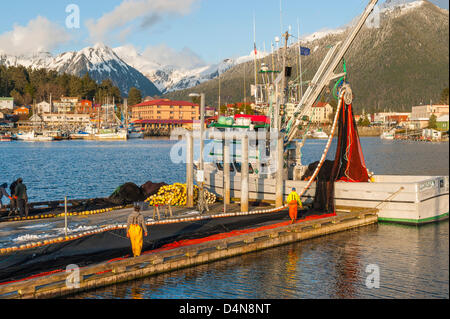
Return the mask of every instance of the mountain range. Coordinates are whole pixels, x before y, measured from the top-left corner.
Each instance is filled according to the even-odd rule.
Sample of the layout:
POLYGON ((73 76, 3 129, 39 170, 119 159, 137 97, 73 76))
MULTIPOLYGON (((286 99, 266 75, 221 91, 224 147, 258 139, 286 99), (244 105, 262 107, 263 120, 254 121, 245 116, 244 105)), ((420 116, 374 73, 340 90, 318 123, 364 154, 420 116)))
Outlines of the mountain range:
POLYGON ((76 52, 69 52, 63 53, 54 57, 49 52, 41 52, 33 54, 29 56, 15 56, 4 54, 0 54, 0 64, 7 66, 15 66, 20 65, 34 69, 44 69, 55 70, 60 73, 66 73, 79 76, 81 77, 88 72, 91 78, 100 83, 105 79, 110 79, 120 90, 125 97, 131 87, 135 87, 141 90, 142 94, 152 96, 161 94, 157 87, 147 78, 140 72, 126 63, 110 48, 103 44, 97 44, 92 47, 88 47, 76 52))
MULTIPOLYGON (((442 9, 427 1, 418 1, 406 3, 402 1, 387 1, 380 9, 380 26, 364 26, 345 56, 349 80, 355 94, 354 107, 359 111, 373 112, 386 110, 411 111, 411 106, 439 102, 441 91, 449 86, 449 10, 442 9)), ((250 87, 254 82, 254 69, 253 62, 247 62, 232 67, 218 79, 205 82, 193 88, 167 93, 164 97, 174 99, 188 99, 191 92, 202 92, 206 94, 207 103, 218 106, 218 93, 220 89, 222 104, 246 101, 252 101, 250 87)), ((302 57, 303 80, 311 80, 320 64, 331 47, 346 38, 353 20, 348 26, 334 30, 321 31, 301 39, 300 44, 311 49, 311 55, 302 57)), ((299 75, 298 43, 294 43, 287 49, 287 65, 293 67, 292 81, 299 75)), ((282 52, 277 52, 257 61, 260 66, 263 62, 273 69, 280 69, 281 63, 276 63, 282 52), (275 66, 271 65, 275 60, 275 66)), ((332 98, 326 89, 324 99, 332 98)), ((335 72, 342 73, 342 64, 335 72)))
MULTIPOLYGON (((448 87, 449 55, 448 11, 439 8, 427 1, 406 2, 403 0, 387 0, 380 7, 380 27, 367 26, 363 28, 345 56, 349 79, 356 95, 354 107, 368 111, 389 109, 396 110, 409 110, 411 106, 438 100, 442 89, 448 87)), ((139 53, 131 46, 110 48, 103 44, 98 44, 75 52, 68 52, 53 56, 45 51, 25 56, 14 56, 0 53, 0 64, 8 66, 22 65, 36 69, 44 68, 81 76, 88 72, 93 79, 100 83, 103 79, 111 79, 125 97, 132 86, 141 90, 143 96, 162 96, 174 99, 189 100, 189 92, 205 92, 209 105, 217 105, 220 96, 222 103, 231 102, 252 101, 250 85, 254 82, 254 52, 242 57, 226 59, 216 64, 197 66, 190 68, 162 64, 139 53)), ((302 58, 304 80, 311 79, 330 47, 345 39, 355 18, 349 25, 333 30, 322 30, 302 38, 300 44, 311 49, 311 55, 302 58)), ((259 52, 256 57, 259 65, 266 63, 270 68, 279 69, 281 52, 277 51, 273 55, 259 52)), ((292 43, 287 50, 287 63, 294 68, 292 81, 299 74, 298 57, 298 43, 292 43)))

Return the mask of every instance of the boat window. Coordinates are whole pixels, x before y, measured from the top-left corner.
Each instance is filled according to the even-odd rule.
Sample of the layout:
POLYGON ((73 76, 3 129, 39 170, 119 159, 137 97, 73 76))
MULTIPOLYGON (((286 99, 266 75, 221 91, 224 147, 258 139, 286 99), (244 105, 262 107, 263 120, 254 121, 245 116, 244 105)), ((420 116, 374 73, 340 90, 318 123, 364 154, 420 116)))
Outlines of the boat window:
POLYGON ((220 163, 216 163, 216 165, 219 171, 223 171, 223 165, 220 163))

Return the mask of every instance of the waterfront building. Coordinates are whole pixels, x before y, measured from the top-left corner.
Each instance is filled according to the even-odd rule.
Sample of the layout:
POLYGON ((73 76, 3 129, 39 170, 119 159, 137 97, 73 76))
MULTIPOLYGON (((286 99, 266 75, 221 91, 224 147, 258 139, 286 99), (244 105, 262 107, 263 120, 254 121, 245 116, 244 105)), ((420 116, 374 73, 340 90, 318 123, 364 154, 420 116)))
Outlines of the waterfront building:
POLYGON ((437 129, 441 131, 448 131, 449 129, 449 115, 447 114, 445 115, 443 115, 438 118, 437 117, 436 123, 437 129))
POLYGON ((52 111, 52 109, 51 104, 45 101, 42 101, 36 105, 36 110, 38 114, 47 113, 51 113, 52 111))
POLYGON ((449 105, 435 105, 429 104, 431 105, 426 105, 416 106, 412 107, 411 121, 415 128, 420 129, 428 127, 428 123, 431 116, 434 115, 438 118, 444 115, 449 115, 449 105))
MULTIPOLYGON (((330 119, 330 118, 333 113, 333 109, 332 107, 329 103, 319 102, 314 105, 313 106, 313 110, 311 113, 311 121, 312 123, 321 124, 327 124, 331 123, 332 119, 330 119)), ((287 118, 291 118, 293 115, 298 105, 298 104, 291 103, 287 103, 285 108, 286 116, 287 118)))
POLYGON ((0 109, 11 110, 11 112, 14 108, 14 98, 10 97, 0 97, 0 109))
POLYGON ((80 100, 78 97, 61 97, 61 100, 54 101, 53 104, 57 113, 65 113, 74 112, 80 100))
POLYGON ((55 126, 67 124, 71 124, 84 126, 90 123, 90 115, 88 114, 78 114, 70 113, 66 114, 56 113, 48 113, 42 115, 42 119, 45 124, 51 126, 55 126))
POLYGON ((158 99, 156 100, 145 101, 137 105, 131 106, 131 112, 132 116, 131 121, 136 127, 145 129, 149 131, 169 131, 177 127, 181 127, 192 130, 194 121, 198 121, 200 118, 200 108, 198 104, 185 101, 175 101, 167 99, 158 99))
POLYGON ((390 125, 405 126, 409 124, 411 117, 412 116, 410 112, 379 112, 381 113, 376 113, 374 114, 372 119, 372 123, 376 124, 385 125, 390 125))
POLYGON ((20 120, 28 119, 30 113, 30 109, 27 107, 23 106, 14 110, 13 114, 18 116, 20 120))
POLYGON ((143 120, 155 120, 168 121, 172 120, 177 121, 192 121, 200 119, 200 108, 198 104, 185 101, 174 101, 167 99, 159 99, 144 102, 133 106, 131 105, 132 121, 143 120))
POLYGON ((93 103, 92 101, 88 100, 82 100, 77 104, 75 112, 79 114, 90 114, 94 112, 93 103))

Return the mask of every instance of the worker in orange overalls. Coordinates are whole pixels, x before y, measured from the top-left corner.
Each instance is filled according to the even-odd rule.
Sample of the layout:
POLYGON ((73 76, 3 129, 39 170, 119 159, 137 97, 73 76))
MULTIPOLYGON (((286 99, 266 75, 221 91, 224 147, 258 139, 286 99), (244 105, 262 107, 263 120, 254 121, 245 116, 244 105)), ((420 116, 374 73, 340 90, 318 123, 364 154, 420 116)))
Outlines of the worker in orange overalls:
POLYGON ((143 232, 145 237, 148 235, 147 228, 145 224, 143 215, 140 212, 140 207, 135 205, 133 213, 129 215, 127 223, 127 237, 130 238, 132 247, 133 257, 137 257, 141 255, 143 244, 143 232))
POLYGON ((289 215, 293 223, 296 221, 298 212, 298 208, 302 209, 303 207, 302 203, 298 194, 297 193, 295 188, 293 188, 287 199, 287 203, 289 207, 289 215))

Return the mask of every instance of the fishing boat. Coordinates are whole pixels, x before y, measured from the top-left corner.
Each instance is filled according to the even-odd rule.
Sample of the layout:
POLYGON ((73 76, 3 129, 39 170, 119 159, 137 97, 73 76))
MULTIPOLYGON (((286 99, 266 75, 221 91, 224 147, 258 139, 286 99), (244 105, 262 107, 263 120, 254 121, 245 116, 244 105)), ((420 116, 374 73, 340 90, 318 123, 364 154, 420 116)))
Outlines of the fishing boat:
MULTIPOLYGON (((263 86, 254 92, 267 92, 269 99, 261 104, 270 105, 268 113, 270 125, 262 135, 267 139, 249 141, 248 161, 249 165, 248 178, 242 176, 242 136, 255 136, 256 130, 254 125, 237 125, 232 122, 212 125, 216 132, 211 132, 210 138, 218 145, 211 147, 215 150, 210 155, 210 161, 204 164, 203 169, 198 165, 193 168, 209 191, 224 197, 240 198, 243 186, 250 200, 278 202, 289 194, 293 188, 297 189, 303 202, 309 205, 321 204, 316 199, 320 192, 326 207, 345 206, 377 208, 379 220, 417 225, 447 219, 449 215, 449 176, 407 176, 375 175, 366 167, 352 110, 353 94, 350 84, 347 80, 347 72, 344 61, 344 72, 339 74, 334 73, 376 4, 376 0, 371 1, 345 40, 331 47, 307 89, 301 97, 291 118, 284 121, 280 112, 287 99, 287 72, 278 72, 278 77, 270 83, 266 80, 263 86), (334 80, 338 105, 331 131, 320 161, 305 166, 302 162, 302 150, 307 134, 299 139, 298 132, 301 127, 309 127, 311 123, 312 107, 324 90, 334 80), (335 132, 337 132, 337 148, 334 161, 325 161, 335 132), (226 160, 230 162, 230 170, 224 173, 224 149, 226 143, 231 143, 234 150, 226 160), (226 130, 241 133, 227 139, 226 130), (229 189, 224 190, 225 178, 229 179, 229 189), (274 141, 271 135, 281 139, 274 141), (273 143, 280 146, 270 147, 273 143)), ((285 33, 286 53, 289 34, 285 33)), ((283 69, 287 70, 284 54, 283 69)), ((275 74, 276 70, 270 71, 264 70, 265 74, 269 72, 275 74)))
POLYGON ((112 128, 114 129, 109 128, 111 129, 101 129, 97 132, 99 133, 94 134, 94 139, 97 140, 127 140, 128 138, 128 134, 126 130, 122 129, 112 128))
POLYGON ((54 137, 50 135, 49 136, 46 132, 42 132, 30 131, 31 132, 26 132, 18 133, 17 135, 17 139, 23 141, 40 142, 44 142, 53 141, 54 137))
POLYGON ((82 130, 80 130, 78 131, 70 134, 70 139, 74 140, 87 139, 88 139, 90 135, 91 134, 82 130))

